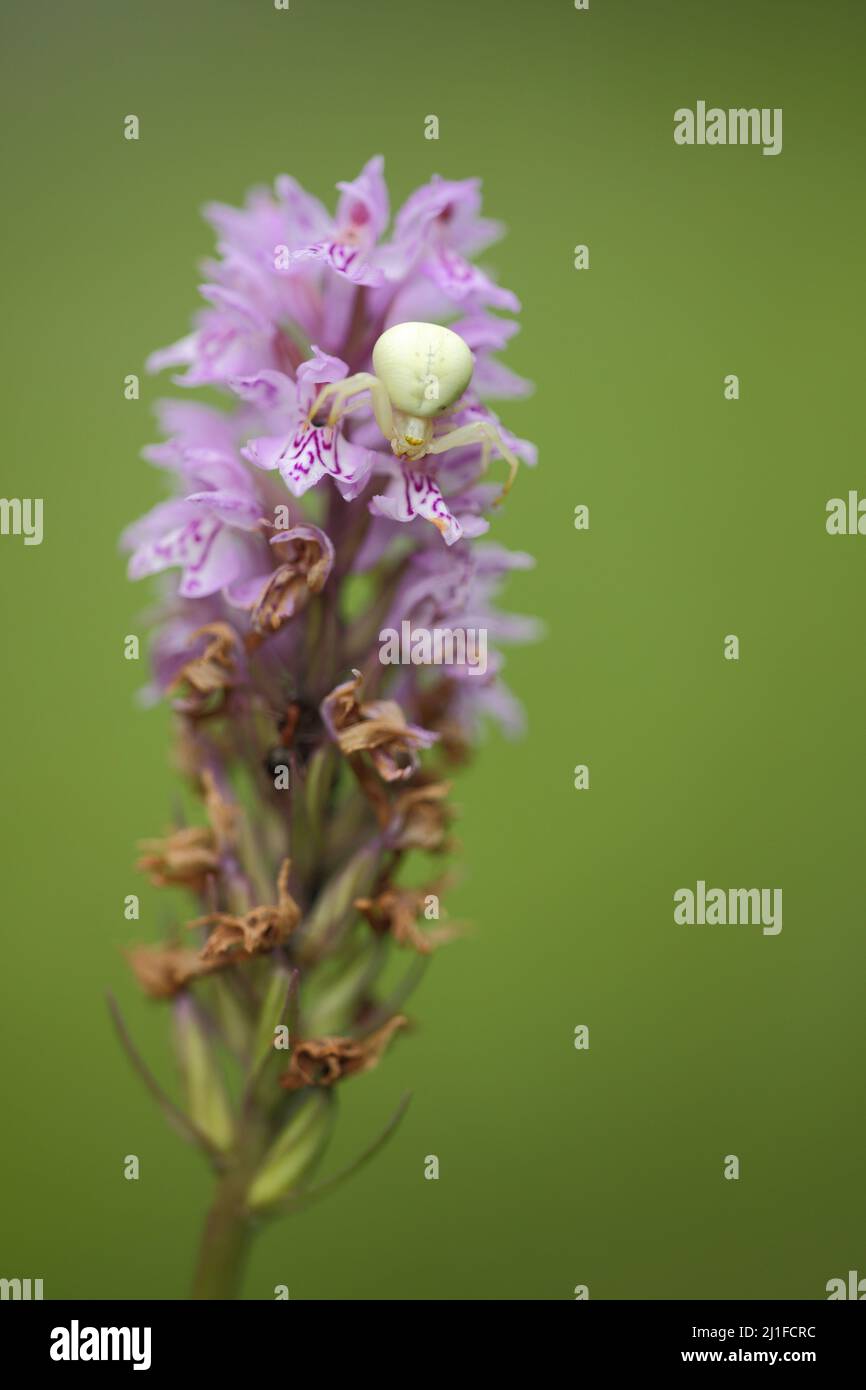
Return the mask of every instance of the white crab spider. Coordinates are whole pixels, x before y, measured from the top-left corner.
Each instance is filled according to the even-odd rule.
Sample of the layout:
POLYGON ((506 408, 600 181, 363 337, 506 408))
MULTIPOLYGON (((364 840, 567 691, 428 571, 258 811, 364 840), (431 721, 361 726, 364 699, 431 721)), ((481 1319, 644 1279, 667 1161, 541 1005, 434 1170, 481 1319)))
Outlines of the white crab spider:
POLYGON ((411 461, 457 448, 481 444, 481 472, 487 468, 494 447, 509 465, 509 476, 499 500, 508 495, 520 463, 491 422, 483 420, 456 427, 446 424, 444 433, 434 434, 434 426, 467 390, 475 364, 470 348, 456 332, 443 326, 420 322, 407 322, 393 326, 379 337, 371 353, 376 374, 362 372, 322 387, 308 415, 311 422, 329 399, 331 404, 327 425, 334 428, 348 399, 363 391, 369 391, 376 423, 397 457, 411 461))

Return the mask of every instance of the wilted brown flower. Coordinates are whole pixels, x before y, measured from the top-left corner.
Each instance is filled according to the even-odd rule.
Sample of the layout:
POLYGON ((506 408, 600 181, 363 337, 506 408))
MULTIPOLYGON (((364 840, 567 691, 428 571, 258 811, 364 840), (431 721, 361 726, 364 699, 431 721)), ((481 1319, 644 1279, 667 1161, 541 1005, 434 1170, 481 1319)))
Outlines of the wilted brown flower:
POLYGON ((425 932, 416 925, 419 916, 432 890, 387 886, 373 898, 357 898, 353 904, 364 916, 375 932, 390 934, 398 945, 412 947, 421 954, 428 955, 438 946, 453 938, 457 934, 455 926, 442 926, 425 932))
POLYGON ((471 754, 471 747, 465 730, 458 719, 452 716, 451 710, 458 683, 444 675, 433 684, 419 691, 416 700, 417 715, 423 726, 439 735, 438 748, 449 763, 456 766, 467 763, 471 754))
POLYGON ((210 826, 182 827, 165 836, 141 841, 139 847, 143 852, 135 867, 149 874, 153 884, 160 887, 182 885, 199 892, 203 891, 209 877, 217 873, 220 867, 219 853, 233 846, 236 837, 237 807, 223 798, 210 769, 204 769, 201 774, 202 792, 210 826))
POLYGON ((186 827, 175 831, 165 838, 140 841, 139 848, 144 852, 135 865, 138 870, 148 873, 153 884, 160 887, 176 885, 185 885, 198 892, 203 891, 208 878, 219 870, 219 860, 211 827, 186 827))
POLYGON ((287 621, 303 610, 312 595, 322 589, 331 571, 334 555, 333 548, 323 532, 314 527, 302 525, 273 538, 272 544, 280 547, 284 562, 273 571, 252 607, 250 616, 254 632, 263 635, 275 632, 287 621))
POLYGON ((404 780, 418 770, 418 749, 430 747, 438 739, 436 735, 418 726, 409 724, 399 704, 388 699, 361 703, 360 696, 363 680, 360 672, 355 671, 352 679, 335 688, 322 703, 322 716, 331 735, 347 759, 365 752, 369 754, 380 777, 387 782, 404 780))
POLYGON ((271 950, 284 942, 300 922, 302 912, 288 891, 291 860, 285 859, 281 867, 277 884, 279 902, 274 906, 259 906, 242 916, 217 912, 196 919, 188 924, 189 928, 213 925, 214 929, 200 952, 201 960, 209 961, 237 952, 243 955, 250 956, 271 950))
POLYGON ((330 1037, 296 1043, 288 1069, 280 1079, 280 1084, 290 1092, 307 1086, 331 1086, 343 1078, 370 1070, 378 1063, 390 1039, 396 1031, 408 1024, 404 1015, 397 1015, 365 1039, 359 1040, 342 1037, 330 1037))
POLYGON ((395 799, 389 830, 389 838, 394 847, 403 850, 415 848, 433 852, 444 850, 448 847, 448 829, 454 813, 446 800, 452 784, 443 782, 421 782, 400 793, 395 799))
POLYGON ((176 702, 176 708, 194 718, 217 712, 223 705, 227 693, 235 681, 240 644, 239 636, 228 623, 216 621, 199 628, 191 634, 190 643, 205 635, 212 638, 202 653, 184 664, 168 690, 186 687, 189 693, 186 697, 176 702))
POLYGON ((144 945, 128 950, 127 956, 138 981, 146 993, 154 998, 171 998, 195 980, 211 972, 216 965, 202 959, 200 953, 192 949, 179 946, 150 946, 144 945))
POLYGON ((232 848, 236 842, 239 812, 238 807, 224 798, 211 771, 206 768, 200 773, 205 807, 216 844, 220 852, 232 848))

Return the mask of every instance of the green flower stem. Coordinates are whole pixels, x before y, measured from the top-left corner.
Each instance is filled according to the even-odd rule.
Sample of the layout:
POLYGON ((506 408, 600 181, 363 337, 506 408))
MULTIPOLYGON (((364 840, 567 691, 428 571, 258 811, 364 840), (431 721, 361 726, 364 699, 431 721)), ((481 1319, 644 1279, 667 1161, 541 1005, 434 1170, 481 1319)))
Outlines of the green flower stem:
POLYGON ((250 1216, 246 1209, 247 1176, 236 1172, 230 1172, 220 1179, 212 1206, 207 1217, 201 1243, 192 1294, 194 1300, 230 1300, 237 1299, 252 1235, 250 1216))
POLYGON ((247 1114, 240 1125, 235 1149, 227 1156, 227 1167, 218 1179, 213 1201, 205 1222, 191 1296, 193 1300, 232 1300, 238 1298, 247 1258, 252 1241, 254 1219, 248 1210, 247 1194, 271 1137, 271 1120, 256 1107, 247 1114))

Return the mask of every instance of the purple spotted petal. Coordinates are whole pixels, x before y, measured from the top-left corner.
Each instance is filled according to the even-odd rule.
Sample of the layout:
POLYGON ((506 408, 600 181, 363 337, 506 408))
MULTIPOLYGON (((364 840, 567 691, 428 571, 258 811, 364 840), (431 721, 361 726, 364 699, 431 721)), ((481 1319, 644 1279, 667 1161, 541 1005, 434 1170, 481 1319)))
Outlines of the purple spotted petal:
POLYGON ((456 253, 443 248, 426 260, 423 269, 448 298, 466 307, 481 307, 487 305, 496 308, 517 312, 520 308, 520 302, 513 293, 497 285, 480 269, 456 253))
POLYGON ((218 519, 205 517, 187 520, 181 525, 165 531, 159 538, 145 542, 138 547, 130 559, 129 576, 133 579, 138 579, 174 566, 198 570, 206 563, 207 557, 222 526, 218 519))
POLYGON ((292 266, 311 260, 317 260, 323 262, 331 269, 356 285, 374 287, 381 285, 384 279, 383 272, 371 263, 362 247, 333 239, 305 247, 291 254, 290 262, 292 266))
POLYGON ((203 488, 229 490, 251 498, 256 495, 250 475, 240 458, 233 453, 226 453, 211 449, 197 448, 185 448, 182 455, 182 467, 184 476, 197 491, 203 488))
POLYGON ((501 223, 480 216, 481 197, 479 180, 449 181, 435 174, 431 181, 414 192, 398 212, 395 221, 395 241, 399 244, 415 247, 436 242, 452 246, 467 256, 475 254, 500 236, 503 229, 501 223))
POLYGON ((284 373, 271 370, 264 370, 252 375, 236 377, 229 380, 228 385, 241 399, 263 411, 291 410, 297 407, 297 390, 294 382, 284 373))
POLYGON ((187 497, 187 501, 210 513, 228 525, 247 530, 256 530, 263 515, 261 507, 256 499, 234 492, 223 490, 212 490, 192 494, 187 497))
POLYGON ((186 565, 178 593, 183 597, 199 597, 215 593, 254 571, 259 562, 255 551, 251 549, 245 537, 215 521, 216 530, 209 544, 204 546, 194 562, 186 565))
POLYGON ((290 437, 264 437, 252 440, 243 451, 245 457, 262 469, 278 469, 286 484, 295 497, 300 497, 326 475, 331 475, 344 498, 351 500, 362 491, 371 473, 375 457, 372 452, 350 443, 340 435, 339 430, 302 423, 290 437))
MULTIPOLYGON (((144 547, 182 526, 193 518, 193 511, 184 498, 174 498, 158 504, 142 517, 128 526, 121 535, 120 545, 123 550, 134 551, 144 547)), ((131 577, 136 578, 141 576, 131 573, 131 577)), ((148 570, 141 573, 153 572, 148 570)))
POLYGON ((336 220, 338 228, 351 231, 358 240, 369 246, 373 245, 386 228, 389 216, 389 199, 384 177, 384 158, 380 155, 369 160, 356 179, 351 182, 341 182, 336 185, 342 195, 338 204, 336 220))
POLYGON ((385 494, 374 496, 369 505, 370 513, 404 523, 412 522, 416 517, 421 517, 435 525, 449 547, 461 538, 463 530, 458 520, 450 511, 436 482, 430 474, 411 470, 407 467, 402 470, 402 476, 391 481, 385 494))

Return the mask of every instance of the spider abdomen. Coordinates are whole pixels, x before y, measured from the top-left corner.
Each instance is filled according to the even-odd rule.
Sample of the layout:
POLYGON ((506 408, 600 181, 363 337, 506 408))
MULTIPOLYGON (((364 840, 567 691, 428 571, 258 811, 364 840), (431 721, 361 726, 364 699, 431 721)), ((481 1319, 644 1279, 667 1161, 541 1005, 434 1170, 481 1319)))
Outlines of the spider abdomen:
POLYGON ((404 414, 425 419, 435 416, 459 400, 471 381, 474 363, 471 351, 459 335, 444 326, 420 322, 406 322, 394 326, 383 333, 376 342, 372 355, 374 372, 384 386, 392 405, 404 414))

